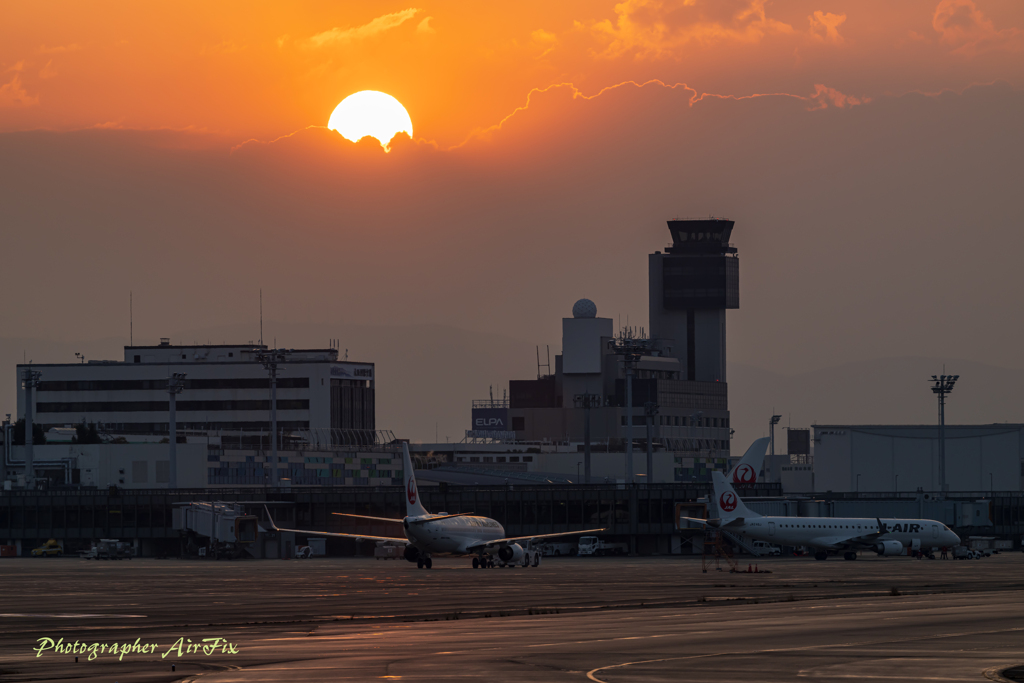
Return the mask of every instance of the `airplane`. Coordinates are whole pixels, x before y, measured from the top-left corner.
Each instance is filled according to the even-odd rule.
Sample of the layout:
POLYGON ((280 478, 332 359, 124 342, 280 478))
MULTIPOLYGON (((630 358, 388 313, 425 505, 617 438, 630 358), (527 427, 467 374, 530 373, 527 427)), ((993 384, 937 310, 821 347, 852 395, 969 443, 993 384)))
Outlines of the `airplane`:
POLYGON ((762 437, 754 441, 736 465, 725 477, 734 484, 746 485, 755 483, 761 471, 766 451, 771 440, 769 437, 762 437))
POLYGON ((322 536, 383 541, 405 545, 404 558, 410 562, 416 562, 419 569, 431 569, 433 554, 473 555, 472 568, 494 568, 496 555, 502 566, 521 564, 526 567, 532 554, 534 568, 539 565, 539 553, 525 550, 521 544, 536 540, 564 536, 590 534, 607 530, 602 528, 568 532, 511 537, 506 536, 503 526, 495 520, 470 513, 431 514, 424 508, 420 499, 408 445, 403 443, 404 486, 406 497, 406 516, 401 519, 376 517, 342 513, 332 513, 340 516, 402 525, 405 537, 325 532, 281 528, 276 526, 266 507, 270 530, 322 536))
POLYGON ((788 546, 808 546, 816 549, 815 560, 826 560, 830 551, 843 551, 845 560, 856 560, 858 551, 870 550, 881 556, 902 555, 907 547, 915 551, 927 548, 959 545, 961 539, 944 524, 936 520, 916 519, 890 519, 885 522, 878 518, 782 517, 760 515, 746 507, 733 488, 720 471, 712 471, 713 490, 720 517, 711 519, 683 518, 713 528, 722 529, 747 538, 788 546))

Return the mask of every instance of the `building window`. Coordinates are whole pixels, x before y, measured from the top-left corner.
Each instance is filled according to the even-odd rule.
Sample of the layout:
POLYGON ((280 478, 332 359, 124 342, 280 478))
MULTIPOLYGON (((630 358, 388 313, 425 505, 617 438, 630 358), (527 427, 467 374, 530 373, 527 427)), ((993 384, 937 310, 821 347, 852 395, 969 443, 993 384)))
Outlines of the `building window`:
POLYGON ((533 456, 523 456, 523 462, 533 462, 533 456))
POLYGON ((139 355, 134 355, 134 363, 140 363, 141 361, 141 356, 139 355))
POLYGON ((512 417, 512 431, 525 431, 525 417, 512 417))
POLYGON ((514 463, 518 463, 519 461, 519 457, 517 456, 510 456, 509 458, 509 462, 514 463))

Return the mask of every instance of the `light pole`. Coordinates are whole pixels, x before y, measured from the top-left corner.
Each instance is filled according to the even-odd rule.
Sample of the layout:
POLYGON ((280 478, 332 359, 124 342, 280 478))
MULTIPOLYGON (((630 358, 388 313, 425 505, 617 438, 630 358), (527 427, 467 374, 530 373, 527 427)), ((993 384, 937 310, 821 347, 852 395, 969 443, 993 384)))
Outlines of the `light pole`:
POLYGON ((27 489, 35 489, 33 423, 34 404, 33 399, 33 389, 37 387, 42 374, 30 368, 26 368, 23 375, 25 394, 25 485, 27 489))
POLYGON ((257 356, 257 360, 262 363, 269 374, 270 380, 270 411, 272 436, 271 471, 271 486, 276 488, 278 484, 277 454, 278 450, 277 417, 276 395, 278 364, 286 360, 286 353, 281 350, 275 349, 268 351, 261 351, 257 356))
POLYGON ((857 476, 856 481, 856 491, 859 492, 859 482, 861 475, 859 472, 856 476, 857 476))
POLYGON ((577 462, 577 483, 579 483, 580 467, 582 463, 583 462, 577 462))
POLYGON ((770 420, 770 457, 769 461, 770 465, 769 469, 771 470, 773 481, 775 478, 775 465, 774 434, 774 426, 779 423, 781 419, 781 415, 773 415, 770 420))
POLYGON ((949 489, 946 480, 945 441, 944 408, 946 395, 950 393, 960 375, 942 375, 937 377, 933 375, 930 380, 934 383, 931 389, 938 397, 939 425, 939 475, 940 491, 945 492, 949 489))
POLYGON ((626 483, 634 483, 633 458, 633 414, 632 381, 636 365, 642 356, 650 353, 651 340, 644 338, 634 338, 631 331, 624 330, 620 337, 613 339, 609 342, 609 349, 617 355, 622 356, 624 364, 626 391, 626 450, 625 455, 626 483))
POLYGON ((176 449, 177 438, 176 411, 176 397, 184 388, 185 373, 174 373, 168 379, 167 391, 169 396, 169 489, 177 489, 177 472, 176 449))
POLYGON ((898 479, 899 475, 897 473, 895 476, 895 491, 898 492, 898 479))
POLYGON ((659 405, 653 402, 647 401, 644 407, 647 432, 647 441, 646 445, 647 455, 647 484, 653 484, 653 448, 652 437, 654 417, 659 414, 659 405))
POLYGON ((574 397, 574 402, 577 407, 582 407, 584 411, 584 479, 584 483, 591 484, 591 449, 590 426, 590 409, 593 407, 600 407, 601 403, 601 397, 596 394, 588 394, 579 394, 574 397))

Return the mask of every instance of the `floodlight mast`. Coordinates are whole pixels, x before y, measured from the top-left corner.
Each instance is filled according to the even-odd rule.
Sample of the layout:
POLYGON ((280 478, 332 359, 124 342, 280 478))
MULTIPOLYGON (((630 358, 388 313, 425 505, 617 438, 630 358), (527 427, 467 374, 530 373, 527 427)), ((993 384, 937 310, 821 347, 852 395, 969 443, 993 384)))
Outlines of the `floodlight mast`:
POLYGON ((263 365, 269 374, 270 382, 270 411, 272 436, 271 459, 271 486, 275 488, 279 485, 277 462, 278 456, 277 413, 276 396, 278 364, 286 360, 286 354, 284 350, 275 349, 268 351, 261 351, 256 357, 263 365))
POLYGON ((170 489, 177 489, 177 469, 176 448, 177 440, 176 409, 176 397, 184 388, 185 373, 174 373, 168 378, 169 410, 169 477, 168 481, 170 489))
POLYGON ((574 397, 574 402, 577 407, 582 407, 584 411, 584 483, 588 484, 591 483, 591 447, 590 424, 590 408, 601 407, 601 395, 587 393, 585 394, 579 394, 574 397))
POLYGON ((637 364, 643 356, 652 354, 651 340, 643 336, 642 328, 638 336, 634 336, 634 328, 625 328, 620 332, 620 336, 609 341, 609 350, 623 358, 626 388, 626 437, 625 462, 626 474, 625 481, 633 484, 635 480, 633 464, 633 414, 632 381, 635 369, 637 364))
POLYGON ((944 492, 948 491, 948 485, 946 479, 945 436, 944 412, 945 398, 953 389, 955 382, 959 379, 959 375, 944 375, 930 377, 933 384, 931 389, 938 397, 939 437, 939 478, 940 490, 944 492))
POLYGON ((37 388, 42 374, 30 368, 23 370, 23 378, 25 394, 25 467, 25 488, 34 490, 35 486, 33 423, 34 404, 33 399, 33 389, 37 388))

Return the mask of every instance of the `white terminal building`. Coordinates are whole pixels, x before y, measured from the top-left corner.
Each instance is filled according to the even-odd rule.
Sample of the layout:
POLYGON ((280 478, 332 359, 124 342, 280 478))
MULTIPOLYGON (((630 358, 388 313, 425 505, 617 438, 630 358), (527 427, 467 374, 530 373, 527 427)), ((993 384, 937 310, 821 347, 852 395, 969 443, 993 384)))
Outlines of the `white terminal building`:
MULTIPOLYGON (((183 373, 182 390, 176 395, 177 479, 179 488, 265 486, 270 483, 271 406, 269 373, 258 357, 271 349, 259 344, 219 345, 174 345, 164 338, 157 346, 125 346, 123 360, 96 360, 80 363, 17 365, 18 419, 26 417, 25 371, 38 373, 32 393, 33 423, 41 427, 47 443, 33 445, 34 477, 51 483, 132 488, 160 488, 169 485, 169 378, 183 373), (74 443, 74 426, 95 424, 104 443, 74 443)), ((278 475, 284 485, 390 485, 401 480, 401 456, 375 426, 375 364, 340 360, 336 348, 322 349, 276 349, 283 360, 278 363, 276 397, 279 450, 278 475)), ((24 485, 25 447, 14 440, 12 427, 4 435, 4 485, 24 485)))
MULTIPOLYGON (((125 346, 123 361, 94 360, 83 363, 17 365, 19 388, 27 368, 42 373, 33 394, 33 421, 45 429, 94 422, 108 432, 131 433, 167 433, 169 426, 168 379, 175 373, 185 373, 184 390, 176 397, 177 427, 183 430, 221 430, 270 431, 270 398, 268 373, 256 355, 269 349, 262 345, 174 345, 164 338, 158 346, 125 346)), ((287 360, 279 365, 277 384, 277 418, 279 430, 345 429, 375 430, 374 364, 339 361, 337 349, 286 349, 287 360)), ((18 418, 25 417, 24 391, 18 391, 18 418)))

